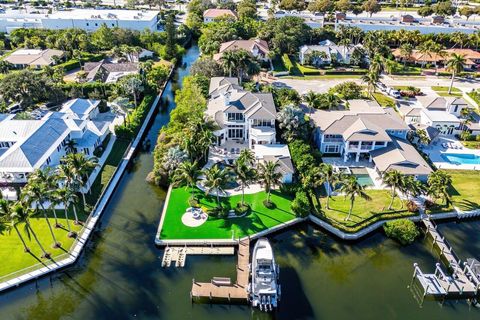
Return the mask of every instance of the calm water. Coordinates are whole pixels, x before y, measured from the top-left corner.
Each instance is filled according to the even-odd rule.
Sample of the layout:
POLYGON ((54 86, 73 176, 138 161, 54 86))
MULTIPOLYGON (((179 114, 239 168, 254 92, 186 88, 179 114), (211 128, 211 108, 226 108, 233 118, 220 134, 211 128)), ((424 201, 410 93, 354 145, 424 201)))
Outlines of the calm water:
MULTIPOLYGON (((281 267, 282 299, 280 311, 275 317, 254 312, 246 306, 206 305, 190 304, 189 294, 192 278, 207 280, 214 276, 234 276, 235 257, 188 257, 185 269, 161 269, 160 264, 161 250, 154 247, 153 242, 165 194, 164 190, 148 185, 143 181, 153 165, 152 155, 145 153, 138 156, 131 171, 125 175, 104 216, 100 227, 79 263, 63 272, 0 295, 0 319, 194 319, 198 320, 239 319, 382 319, 480 319, 480 310, 471 309, 463 302, 448 304, 442 308, 434 302, 426 303, 420 308, 407 287, 412 273, 412 263, 416 261, 427 270, 432 270, 437 257, 429 252, 429 246, 421 241, 404 249, 378 233, 356 244, 341 242, 306 224, 287 232, 275 235, 272 239, 277 259, 281 267)), ((471 224, 445 224, 440 227, 462 257, 480 255, 479 221, 471 224)), ((168 113, 172 107, 174 83, 167 86, 169 106, 158 113, 148 137, 155 142, 159 128, 168 121, 168 113)), ((185 62, 189 65, 198 55, 198 49, 190 48, 185 62)), ((178 81, 188 72, 182 68, 177 76, 178 81)))

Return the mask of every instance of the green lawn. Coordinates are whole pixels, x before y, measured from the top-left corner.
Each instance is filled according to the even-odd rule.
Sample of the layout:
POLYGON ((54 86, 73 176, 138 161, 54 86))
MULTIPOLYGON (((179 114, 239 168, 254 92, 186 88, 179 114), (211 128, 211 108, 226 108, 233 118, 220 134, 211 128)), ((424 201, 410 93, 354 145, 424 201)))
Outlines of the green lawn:
MULTIPOLYGON (((47 259, 41 259, 42 251, 35 241, 33 237, 29 240, 23 229, 24 225, 20 225, 19 228, 32 253, 25 253, 21 242, 14 229, 10 232, 4 230, 0 236, 0 264, 0 278, 6 275, 40 263, 52 263, 47 259)), ((31 226, 38 237, 40 242, 44 247, 52 256, 53 260, 60 255, 67 253, 73 243, 74 239, 67 236, 66 223, 63 210, 57 212, 59 223, 63 225, 63 228, 54 229, 54 233, 58 241, 62 244, 61 248, 52 248, 53 241, 46 222, 44 218, 35 218, 30 220, 31 226)), ((70 219, 70 224, 73 230, 79 231, 82 226, 73 224, 73 213, 69 213, 70 219)), ((79 211, 79 219, 85 222, 86 216, 79 211)), ((50 220, 53 228, 54 220, 52 214, 50 220)), ((0 281, 7 279, 0 279, 0 281)))
POLYGON ((443 96, 461 96, 463 95, 461 90, 455 87, 452 87, 452 90, 450 95, 448 92, 449 87, 445 86, 432 86, 431 89, 435 91, 438 95, 443 96))
POLYGON ((373 93, 372 94, 374 99, 383 107, 391 107, 395 106, 395 100, 381 93, 377 92, 373 93))
POLYGON ((451 197, 452 197, 453 205, 457 207, 462 210, 466 211, 480 208, 480 172, 472 170, 447 170, 448 174, 452 177, 452 187, 450 191, 451 197))
MULTIPOLYGON (((244 217, 234 218, 217 218, 209 217, 205 223, 197 227, 188 227, 182 223, 181 218, 189 206, 188 201, 190 195, 189 191, 184 188, 174 188, 171 193, 166 212, 160 236, 161 240, 186 239, 231 239, 233 231, 235 238, 247 236, 275 226, 281 223, 289 221, 296 217, 290 208, 291 199, 277 192, 272 192, 271 201, 276 205, 276 209, 269 209, 264 206, 262 201, 266 199, 266 194, 264 191, 254 194, 245 195, 245 202, 251 205, 252 210, 250 214, 244 217)), ((200 201, 200 206, 206 209, 212 208, 216 206, 215 197, 205 196, 203 192, 197 189, 196 194, 200 201)), ((222 205, 233 207, 241 200, 241 194, 227 198, 223 198, 222 205)))
POLYGON ((109 181, 113 175, 122 158, 125 153, 126 149, 131 141, 117 138, 112 147, 112 149, 105 162, 101 173, 96 178, 91 188, 91 192, 86 195, 87 203, 93 206, 97 201, 102 192, 106 187, 109 181))
POLYGON ((309 80, 321 80, 342 79, 360 79, 362 75, 355 75, 333 74, 327 75, 329 74, 325 75, 321 75, 313 76, 306 75, 308 76, 290 76, 284 77, 288 79, 309 80))
POLYGON ((350 220, 345 221, 349 211, 350 205, 350 201, 343 196, 332 196, 329 203, 330 209, 326 209, 326 197, 321 197, 320 202, 322 207, 321 211, 322 217, 334 226, 348 232, 355 232, 367 226, 372 223, 382 219, 397 218, 407 216, 416 215, 407 211, 405 205, 402 209, 402 201, 397 197, 395 198, 392 210, 387 210, 391 200, 391 194, 389 190, 367 190, 366 193, 371 197, 371 201, 356 197, 350 220))

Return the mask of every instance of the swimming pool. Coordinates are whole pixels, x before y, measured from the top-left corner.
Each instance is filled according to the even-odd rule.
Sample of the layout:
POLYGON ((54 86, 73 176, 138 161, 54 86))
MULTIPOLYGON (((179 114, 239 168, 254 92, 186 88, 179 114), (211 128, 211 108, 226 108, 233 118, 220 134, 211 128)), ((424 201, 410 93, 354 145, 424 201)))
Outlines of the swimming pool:
POLYGON ((475 165, 480 164, 480 156, 473 154, 462 154, 450 153, 446 153, 441 156, 447 161, 454 164, 468 164, 475 165))

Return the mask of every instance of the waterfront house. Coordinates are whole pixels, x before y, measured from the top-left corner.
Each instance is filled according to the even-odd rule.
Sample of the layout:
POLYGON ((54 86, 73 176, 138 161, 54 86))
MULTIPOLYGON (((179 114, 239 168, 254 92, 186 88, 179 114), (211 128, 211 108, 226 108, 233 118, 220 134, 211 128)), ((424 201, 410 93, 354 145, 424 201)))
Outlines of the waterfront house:
POLYGON ((112 83, 116 82, 121 78, 127 75, 139 73, 139 63, 130 62, 114 63, 104 60, 97 62, 88 62, 84 64, 83 69, 87 74, 86 79, 88 82, 97 81, 108 83, 112 83))
POLYGON ((50 66, 55 64, 59 61, 64 57, 64 51, 60 50, 52 49, 18 49, 3 59, 17 68, 33 67, 38 69, 45 66, 50 66))
POLYGON ((376 102, 363 100, 348 100, 349 110, 341 111, 331 111, 317 110, 310 116, 315 125, 314 138, 319 149, 324 155, 337 157, 347 166, 352 163, 360 163, 364 161, 374 164, 376 169, 380 174, 394 168, 405 174, 412 175, 419 179, 424 179, 432 170, 407 140, 407 135, 410 130, 409 126, 399 117, 393 109, 380 107, 376 102))
POLYGON ((265 40, 257 39, 253 39, 249 40, 235 40, 223 43, 221 45, 218 53, 213 56, 213 60, 219 61, 221 58, 224 52, 239 50, 244 50, 250 53, 254 57, 259 60, 265 62, 269 61, 269 54, 270 52, 268 44, 265 40))
POLYGON ((209 157, 210 166, 219 161, 233 163, 243 149, 250 149, 254 152, 258 162, 273 161, 279 163, 279 170, 282 174, 282 181, 286 183, 292 182, 293 170, 288 146, 276 143, 276 134, 275 123, 277 115, 272 93, 254 93, 244 90, 236 78, 220 77, 213 77, 210 82, 209 93, 210 97, 207 106, 206 115, 214 120, 219 129, 214 131, 216 141, 210 150, 209 157))
POLYGON ((69 152, 82 152, 89 156, 93 156, 93 152, 103 141, 110 132, 110 125, 116 116, 100 114, 98 109, 100 100, 73 99, 64 104, 59 112, 49 112, 40 119, 36 120, 17 120, 13 114, 0 114, 0 184, 3 192, 10 187, 21 186, 27 182, 28 175, 37 169, 49 166, 54 167, 58 165, 62 157, 69 152), (70 142, 73 141, 73 150, 70 142))
POLYGON ((208 9, 203 13, 204 23, 208 23, 213 22, 217 19, 222 18, 228 18, 236 20, 237 16, 235 12, 229 9, 217 9, 213 8, 215 9, 208 9))
POLYGON ((338 45, 328 39, 319 43, 319 45, 305 45, 300 47, 299 54, 299 60, 301 64, 322 65, 327 65, 336 62, 340 64, 345 64, 347 65, 351 63, 350 59, 352 55, 356 48, 362 48, 362 45, 350 46, 338 45))

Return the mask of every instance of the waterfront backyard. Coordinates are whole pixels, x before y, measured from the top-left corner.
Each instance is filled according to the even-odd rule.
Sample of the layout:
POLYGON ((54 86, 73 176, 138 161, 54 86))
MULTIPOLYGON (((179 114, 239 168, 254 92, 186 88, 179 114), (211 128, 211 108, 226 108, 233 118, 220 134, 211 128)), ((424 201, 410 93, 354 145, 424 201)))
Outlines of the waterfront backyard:
POLYGON ((452 183, 451 187, 449 191, 452 199, 453 205, 457 208, 463 211, 468 211, 478 209, 480 208, 480 171, 464 170, 450 170, 446 172, 452 177, 452 183))
MULTIPOLYGON (((292 199, 276 191, 272 191, 271 200, 275 205, 274 208, 268 209, 262 202, 268 197, 264 191, 253 194, 245 194, 245 203, 249 204, 251 208, 250 212, 244 216, 224 218, 209 216, 207 220, 201 225, 196 227, 191 227, 182 223, 182 217, 190 206, 188 202, 191 195, 190 190, 183 188, 174 188, 171 192, 170 197, 165 204, 167 207, 164 212, 165 216, 161 227, 160 240, 196 239, 225 239, 240 238, 254 234, 290 221, 296 218, 295 214, 291 211, 290 204, 292 199)), ((216 197, 212 196, 206 196, 203 191, 197 189, 195 194, 199 202, 199 206, 204 211, 208 211, 217 206, 216 197)), ((241 199, 241 195, 235 195, 227 198, 221 198, 222 206, 228 208, 234 208, 241 199)))

